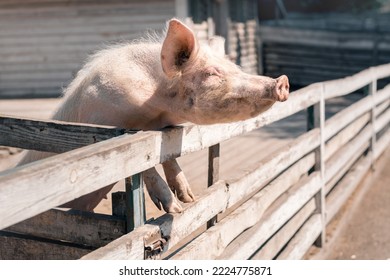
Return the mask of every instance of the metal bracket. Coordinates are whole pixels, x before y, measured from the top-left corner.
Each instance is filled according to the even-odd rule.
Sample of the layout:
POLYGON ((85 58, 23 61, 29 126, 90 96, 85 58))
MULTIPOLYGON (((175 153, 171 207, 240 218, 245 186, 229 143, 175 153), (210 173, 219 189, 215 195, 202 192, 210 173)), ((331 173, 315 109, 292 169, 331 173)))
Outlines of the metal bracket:
POLYGON ((161 231, 157 232, 159 233, 153 235, 147 240, 145 240, 145 258, 143 259, 160 259, 161 257, 161 253, 163 253, 165 248, 164 247, 167 243, 169 238, 161 236, 161 231))

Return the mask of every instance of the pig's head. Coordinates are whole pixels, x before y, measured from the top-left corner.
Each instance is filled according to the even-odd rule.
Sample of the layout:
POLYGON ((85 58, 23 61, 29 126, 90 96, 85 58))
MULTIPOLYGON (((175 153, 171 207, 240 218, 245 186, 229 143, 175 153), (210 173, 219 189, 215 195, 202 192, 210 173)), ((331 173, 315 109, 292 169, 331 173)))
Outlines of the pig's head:
POLYGON ((287 76, 283 75, 276 79, 263 76, 251 75, 245 73, 225 56, 224 40, 220 37, 215 37, 210 40, 208 45, 200 45, 191 29, 176 19, 172 19, 169 23, 167 34, 162 46, 161 57, 162 68, 165 74, 171 82, 175 94, 169 94, 170 98, 175 99, 182 105, 178 113, 184 120, 199 124, 208 124, 237 121, 254 117, 268 109, 277 101, 286 101, 289 94, 289 84, 287 76))

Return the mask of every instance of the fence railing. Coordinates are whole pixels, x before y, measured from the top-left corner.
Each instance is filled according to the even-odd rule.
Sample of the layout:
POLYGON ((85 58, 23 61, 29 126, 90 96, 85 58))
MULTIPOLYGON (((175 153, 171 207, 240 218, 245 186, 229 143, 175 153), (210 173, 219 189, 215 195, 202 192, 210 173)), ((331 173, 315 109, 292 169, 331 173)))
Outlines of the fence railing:
MULTIPOLYGON (((142 208, 131 215, 138 215, 133 221, 135 229, 104 246, 86 255, 84 259, 141 259, 160 256, 178 259, 241 258, 300 258, 315 241, 320 245, 324 242, 326 224, 332 219, 382 152, 387 148, 390 141, 389 123, 390 119, 390 85, 380 90, 376 89, 377 80, 390 76, 390 63, 365 70, 353 76, 337 80, 314 84, 291 93, 288 102, 276 104, 268 111, 253 119, 235 123, 205 126, 190 125, 166 129, 162 131, 131 132, 111 127, 93 127, 86 125, 51 122, 38 123, 31 120, 0 117, 0 145, 5 145, 64 153, 0 173, 0 230, 9 227, 50 209, 125 178, 135 175, 162 162, 206 148, 210 148, 209 169, 209 187, 201 197, 178 214, 166 214, 143 225, 142 208), (219 143, 289 116, 307 108, 312 112, 310 130, 292 141, 289 145, 265 158, 250 172, 234 181, 217 180, 219 143), (370 94, 325 121, 326 100, 351 93, 368 85, 370 94), (209 221, 209 226, 198 236, 194 236, 191 242, 177 250, 183 240, 209 221), (213 217, 234 205, 231 213, 216 223, 213 217)), ((131 180, 127 180, 132 187, 126 188, 133 204, 140 205, 142 188, 131 180)), ((138 176, 133 178, 139 183, 142 179, 138 176)))

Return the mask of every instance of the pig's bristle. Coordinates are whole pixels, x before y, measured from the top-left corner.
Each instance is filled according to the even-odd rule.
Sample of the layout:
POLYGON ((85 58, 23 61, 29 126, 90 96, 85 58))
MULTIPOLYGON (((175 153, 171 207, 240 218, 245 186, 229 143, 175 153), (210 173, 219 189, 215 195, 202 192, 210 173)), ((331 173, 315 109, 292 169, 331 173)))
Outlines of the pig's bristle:
MULTIPOLYGON (((118 40, 117 42, 103 43, 100 46, 93 54, 89 55, 85 62, 83 67, 79 70, 77 74, 71 83, 67 87, 63 89, 63 96, 71 95, 74 91, 75 92, 85 84, 89 82, 89 78, 93 76, 92 74, 98 67, 101 63, 101 59, 105 58, 107 54, 130 45, 149 44, 162 44, 166 36, 168 28, 168 21, 166 27, 162 30, 147 30, 140 38, 131 40, 118 40)), ((193 30, 193 23, 188 21, 189 20, 184 20, 189 28, 193 30)))

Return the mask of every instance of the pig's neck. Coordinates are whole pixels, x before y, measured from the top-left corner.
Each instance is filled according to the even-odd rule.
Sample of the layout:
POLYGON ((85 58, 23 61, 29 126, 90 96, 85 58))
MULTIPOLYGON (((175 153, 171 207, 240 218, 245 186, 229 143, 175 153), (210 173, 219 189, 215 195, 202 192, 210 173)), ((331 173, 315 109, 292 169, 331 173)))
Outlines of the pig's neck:
POLYGON ((172 85, 171 81, 167 79, 163 72, 162 75, 157 83, 157 86, 155 91, 148 101, 148 102, 154 111, 159 113, 152 119, 151 119, 144 129, 158 129, 163 128, 168 126, 172 126, 184 123, 186 120, 180 116, 181 108, 183 106, 176 97, 178 90, 177 85, 172 85))
POLYGON ((149 68, 150 74, 150 82, 154 84, 155 86, 152 94, 147 102, 149 109, 154 111, 154 115, 147 123, 143 125, 143 129, 158 129, 183 123, 187 121, 181 117, 179 113, 183 105, 178 98, 175 98, 179 89, 177 83, 175 83, 166 76, 162 69, 160 60, 161 46, 158 44, 151 47, 151 54, 154 58, 149 68))

